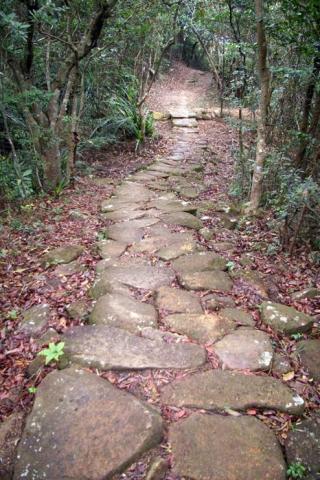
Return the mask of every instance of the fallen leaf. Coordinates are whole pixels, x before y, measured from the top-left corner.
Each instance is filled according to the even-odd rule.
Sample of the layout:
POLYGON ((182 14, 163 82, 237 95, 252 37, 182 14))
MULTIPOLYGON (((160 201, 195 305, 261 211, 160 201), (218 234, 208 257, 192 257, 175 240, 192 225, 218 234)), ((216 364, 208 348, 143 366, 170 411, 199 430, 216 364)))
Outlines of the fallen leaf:
POLYGON ((295 375, 295 372, 293 371, 291 371, 287 373, 282 375, 283 382, 284 381, 289 381, 293 379, 295 375))

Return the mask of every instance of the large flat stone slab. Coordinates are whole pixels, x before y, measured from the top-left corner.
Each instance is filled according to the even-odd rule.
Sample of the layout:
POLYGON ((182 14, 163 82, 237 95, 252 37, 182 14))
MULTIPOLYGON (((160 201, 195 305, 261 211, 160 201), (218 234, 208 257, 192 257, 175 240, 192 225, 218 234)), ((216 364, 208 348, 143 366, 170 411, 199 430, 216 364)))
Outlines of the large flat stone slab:
POLYGON ((86 366, 98 368, 105 370, 131 370, 151 368, 169 368, 178 369, 195 368, 205 363, 206 359, 205 350, 197 345, 177 343, 177 344, 151 340, 146 338, 139 337, 128 332, 117 328, 99 325, 100 326, 86 326, 70 328, 62 338, 65 343, 65 351, 68 358, 74 363, 86 366))
POLYGON ((97 299, 107 294, 119 294, 127 296, 131 296, 131 292, 129 287, 121 283, 116 281, 111 280, 109 274, 105 275, 104 272, 101 272, 96 279, 94 283, 90 289, 88 293, 93 299, 97 299))
POLYGON ((23 312, 23 319, 19 326, 19 331, 25 334, 33 336, 37 336, 41 333, 48 323, 51 315, 50 308, 49 304, 42 304, 36 305, 27 310, 23 312))
POLYGON ((320 382, 320 339, 311 339, 309 340, 305 340, 298 342, 297 347, 297 352, 300 357, 302 365, 309 373, 314 380, 320 382))
POLYGON ((211 411, 221 411, 230 409, 243 411, 253 407, 254 408, 274 409, 295 415, 299 415, 303 413, 304 407, 304 400, 280 381, 271 377, 251 375, 245 375, 241 373, 219 370, 211 370, 204 372, 195 374, 173 382, 167 386, 163 388, 161 397, 163 403, 179 407, 183 407, 203 409, 211 411))
POLYGON ((235 325, 233 321, 225 320, 214 313, 212 314, 176 314, 167 316, 164 320, 165 324, 172 330, 177 333, 185 335, 196 341, 204 344, 213 343, 234 329, 235 325))
POLYGON ((242 327, 226 336, 214 345, 214 350, 225 368, 242 370, 246 369, 254 371, 259 370, 267 370, 271 367, 273 356, 273 350, 269 336, 264 332, 252 329, 242 327))
POLYGON ((215 270, 213 271, 194 272, 188 273, 183 273, 178 275, 179 283, 185 288, 189 290, 213 290, 228 291, 232 290, 232 282, 230 278, 227 273, 222 271, 215 270))
POLYGON ((184 273, 199 272, 213 270, 222 270, 226 269, 227 261, 226 259, 220 256, 215 253, 209 252, 200 252, 184 256, 175 260, 172 264, 172 266, 179 274, 184 273))
POLYGON ((131 220, 138 219, 144 216, 147 213, 143 210, 136 209, 138 210, 127 209, 123 209, 114 211, 110 211, 104 214, 103 217, 105 219, 118 222, 131 220))
POLYGON ((135 242, 139 242, 143 237, 144 233, 142 228, 135 228, 128 222, 124 222, 122 223, 118 223, 110 226, 106 229, 106 233, 108 238, 122 243, 131 244, 135 242))
POLYGON ((200 249, 200 247, 195 240, 187 240, 181 239, 165 247, 164 247, 157 251, 157 256, 161 259, 165 261, 169 261, 175 259, 181 255, 185 255, 189 253, 195 252, 200 249))
POLYGON ((261 304, 261 314, 262 320, 276 330, 288 334, 303 332, 307 332, 311 330, 314 321, 312 317, 296 310, 295 308, 280 304, 268 301, 261 304))
POLYGON ((189 202, 176 199, 172 199, 160 198, 150 204, 152 206, 164 213, 187 212, 192 213, 196 213, 197 209, 197 207, 189 202))
POLYGON ((192 229, 198 230, 202 228, 203 227, 203 223, 198 218, 191 214, 187 212, 175 212, 173 213, 167 213, 160 216, 161 219, 164 223, 169 224, 178 225, 192 229))
POLYGON ((117 198, 127 201, 128 203, 132 201, 134 203, 141 202, 145 202, 149 200, 153 197, 153 193, 149 189, 142 185, 136 182, 131 182, 127 181, 118 187, 115 192, 117 198))
POLYGON ((169 430, 169 440, 172 450, 174 472, 181 476, 198 480, 286 480, 286 468, 280 446, 273 432, 260 421, 252 417, 244 416, 236 418, 217 415, 208 415, 195 413, 185 420, 172 425, 169 430))
POLYGON ((158 309, 167 311, 169 313, 202 313, 202 309, 201 304, 199 298, 195 295, 189 292, 179 289, 166 286, 162 286, 156 291, 155 302, 158 309))
POLYGON ((101 209, 102 213, 121 211, 125 210, 126 211, 133 211, 141 208, 143 204, 144 201, 140 202, 129 202, 131 201, 123 198, 113 197, 111 197, 110 199, 103 201, 101 205, 101 209))
POLYGON ((120 257, 125 251, 128 245, 125 243, 121 242, 117 242, 113 240, 103 240, 99 242, 98 242, 97 246, 98 250, 99 253, 102 258, 106 259, 110 258, 111 259, 120 257))
POLYGON ((116 281, 130 286, 136 288, 151 290, 158 288, 163 285, 169 285, 174 280, 175 276, 173 272, 169 268, 154 266, 134 264, 133 263, 126 266, 115 266, 108 268, 104 271, 104 275, 105 279, 110 279, 110 281, 116 281))
POLYGON ((84 249, 82 246, 76 245, 64 245, 66 246, 59 247, 51 250, 43 255, 41 260, 43 265, 46 266, 65 264, 69 263, 76 259, 83 253, 84 249))
POLYGON ((117 293, 112 293, 100 297, 93 310, 90 317, 90 323, 98 325, 108 325, 127 330, 132 333, 139 333, 143 327, 157 327, 157 312, 153 306, 136 300, 134 298, 117 293))
POLYGON ((17 412, 4 419, 0 425, 0 478, 3 480, 12 480, 14 465, 16 454, 16 449, 21 437, 24 424, 25 416, 24 412, 17 412))
POLYGON ((162 437, 162 419, 158 412, 145 403, 140 402, 137 398, 114 387, 107 381, 94 374, 74 369, 50 372, 38 388, 34 405, 26 425, 18 450, 14 479, 38 480, 43 479, 53 480, 64 479, 72 480, 87 479, 111 479, 115 473, 121 472, 142 454, 159 443, 162 437))
POLYGON ((174 127, 185 128, 196 128, 198 125, 198 123, 196 119, 194 118, 173 118, 172 122, 174 127))
POLYGON ((310 479, 319 480, 320 464, 320 416, 316 414, 310 418, 301 422, 297 423, 293 429, 289 431, 285 446, 286 453, 288 464, 296 463, 300 463, 305 466, 310 475, 310 479))
POLYGON ((254 327, 255 323, 251 314, 248 312, 242 309, 238 308, 224 308, 220 310, 219 315, 226 319, 231 320, 237 324, 237 325, 254 327))

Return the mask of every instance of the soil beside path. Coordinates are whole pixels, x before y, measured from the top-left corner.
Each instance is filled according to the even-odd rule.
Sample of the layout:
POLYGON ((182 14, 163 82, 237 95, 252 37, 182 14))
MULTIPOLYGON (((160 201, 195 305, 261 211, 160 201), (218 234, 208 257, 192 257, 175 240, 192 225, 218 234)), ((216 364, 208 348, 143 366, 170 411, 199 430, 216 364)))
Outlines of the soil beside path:
MULTIPOLYGON (((319 336, 317 321, 317 296, 292 295, 316 282, 316 273, 302 255, 291 262, 282 254, 267 257, 266 250, 272 238, 266 222, 243 220, 228 196, 233 169, 232 150, 236 145, 234 134, 230 127, 219 119, 197 121, 192 110, 205 104, 211 81, 209 75, 179 66, 176 76, 168 77, 157 87, 162 94, 156 99, 156 90, 151 94, 150 107, 159 111, 180 111, 178 117, 158 125, 167 144, 149 165, 133 173, 98 197, 91 215, 82 217, 83 227, 101 231, 98 240, 65 235, 64 240, 41 257, 36 280, 51 285, 59 299, 60 315, 53 311, 51 302, 38 291, 38 301, 16 326, 19 339, 30 338, 30 358, 51 339, 64 343, 64 356, 59 362, 59 369, 44 367, 40 357, 25 361, 29 381, 24 387, 36 386, 35 401, 24 426, 20 412, 4 422, 11 449, 7 454, 7 468, 15 455, 14 479, 114 479, 276 480, 286 479, 287 464, 301 462, 312 479, 318 470, 319 423, 314 415, 319 406, 319 336), (83 293, 67 305, 65 292, 76 288, 81 281, 83 293), (296 437, 290 426, 300 420, 304 436, 296 437), (88 266, 90 249, 101 259, 88 266), (172 81, 182 79, 183 84, 172 89, 172 81), (21 432, 22 436, 16 454, 14 445, 21 432), (181 119, 181 110, 189 112, 181 119)), ((3 354, 14 355, 20 351, 16 348, 3 354)))

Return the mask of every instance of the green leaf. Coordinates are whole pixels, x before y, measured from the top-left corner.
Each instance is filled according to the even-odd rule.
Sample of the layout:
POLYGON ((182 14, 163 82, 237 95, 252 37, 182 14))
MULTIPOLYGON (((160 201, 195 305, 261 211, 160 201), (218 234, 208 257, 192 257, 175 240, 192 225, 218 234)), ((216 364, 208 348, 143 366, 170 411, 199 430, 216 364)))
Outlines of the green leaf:
POLYGON ((64 353, 64 351, 63 351, 65 344, 64 342, 60 342, 56 344, 50 342, 48 348, 42 350, 37 354, 45 357, 45 364, 47 365, 52 361, 57 362, 64 353))

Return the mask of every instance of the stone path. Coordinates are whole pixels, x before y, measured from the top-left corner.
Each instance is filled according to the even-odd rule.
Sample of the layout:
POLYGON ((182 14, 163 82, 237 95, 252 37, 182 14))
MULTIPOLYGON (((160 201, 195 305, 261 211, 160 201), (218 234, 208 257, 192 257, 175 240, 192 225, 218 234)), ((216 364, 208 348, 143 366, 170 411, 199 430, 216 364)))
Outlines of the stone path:
MULTIPOLYGON (((281 480, 286 478, 286 466, 284 454, 273 431, 261 421, 246 414, 248 408, 272 410, 298 415, 304 412, 304 400, 281 381, 261 373, 270 370, 274 357, 273 345, 268 334, 256 328, 254 320, 249 313, 236 307, 229 295, 233 288, 233 281, 227 272, 227 260, 212 248, 208 250, 201 241, 208 232, 203 227, 200 209, 201 203, 196 198, 202 187, 206 143, 198 137, 197 119, 182 105, 173 122, 174 146, 169 156, 157 158, 151 166, 130 176, 101 207, 107 239, 96 244, 102 259, 98 264, 96 281, 90 292, 95 303, 87 324, 69 329, 61 339, 65 344, 65 357, 61 366, 67 368, 50 373, 41 384, 18 447, 13 479, 84 480, 98 480, 116 478, 144 454, 151 451, 151 460, 160 452, 169 462, 156 458, 151 464, 150 472, 120 478, 146 478, 150 480, 189 478, 196 480, 281 480), (163 372, 165 381, 149 400, 137 392, 129 393, 114 386, 103 374, 148 370, 152 378, 159 369, 163 372), (165 413, 170 408, 182 413, 180 420, 170 423, 165 413), (217 314, 209 306, 222 308, 217 314)), ((301 332, 311 328, 312 319, 280 305, 267 302, 262 305, 262 321, 281 332, 301 332)), ((29 332, 41 330, 47 315, 47 306, 27 314, 21 328, 29 332)), ((63 264, 73 261, 82 250, 73 248, 67 253, 60 249, 46 255, 45 263, 63 264)), ((290 440, 289 452, 293 459, 296 442, 294 435, 290 440)), ((305 358, 309 359, 307 345, 303 345, 305 358)))

